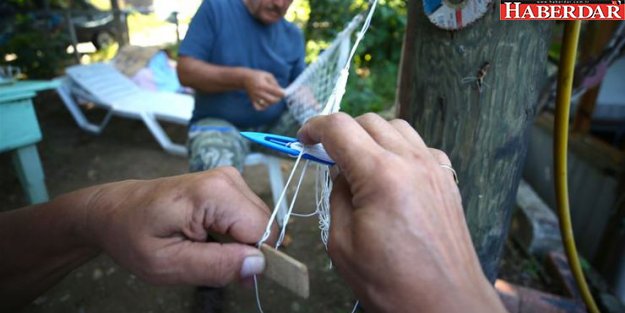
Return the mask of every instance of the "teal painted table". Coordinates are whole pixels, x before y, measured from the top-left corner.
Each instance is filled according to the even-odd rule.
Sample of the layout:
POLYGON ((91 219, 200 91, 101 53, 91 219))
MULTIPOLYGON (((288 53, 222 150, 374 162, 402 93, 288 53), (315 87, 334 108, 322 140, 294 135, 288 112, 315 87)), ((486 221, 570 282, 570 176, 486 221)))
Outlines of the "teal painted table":
POLYGON ((44 180, 45 178, 35 143, 40 141, 42 137, 32 101, 38 91, 56 88, 60 82, 52 81, 20 81, 14 83, 0 85, 0 152, 10 152, 17 175, 28 200, 31 204, 44 202, 48 200, 48 196, 44 180))

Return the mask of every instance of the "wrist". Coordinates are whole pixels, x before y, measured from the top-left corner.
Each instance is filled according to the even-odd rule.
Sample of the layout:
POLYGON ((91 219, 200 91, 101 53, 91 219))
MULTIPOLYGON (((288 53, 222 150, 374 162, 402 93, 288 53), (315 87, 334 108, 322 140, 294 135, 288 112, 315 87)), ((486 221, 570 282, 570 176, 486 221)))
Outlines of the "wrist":
POLYGON ((243 67, 238 67, 234 69, 234 77, 235 75, 234 81, 239 83, 238 84, 237 88, 240 89, 247 90, 248 88, 249 82, 251 81, 253 74, 254 71, 251 69, 243 67))
MULTIPOLYGON (((457 284, 456 282, 450 284, 443 284, 428 291, 432 297, 425 301, 424 305, 412 307, 418 309, 417 311, 446 313, 451 312, 482 313, 481 312, 503 313, 506 312, 501 302, 492 285, 483 277, 469 282, 457 284)), ((409 312, 408 308, 403 308, 405 312, 409 312)))
POLYGON ((437 291, 441 303, 440 310, 432 312, 465 312, 469 313, 494 312, 506 312, 493 286, 485 277, 477 258, 472 261, 464 261, 465 265, 472 262, 473 266, 464 266, 460 269, 450 269, 446 276, 441 279, 446 279, 439 287, 437 291))
POLYGON ((94 226, 100 224, 96 221, 93 221, 93 210, 97 210, 98 205, 96 203, 102 187, 91 187, 60 196, 53 200, 58 208, 64 211, 63 214, 67 226, 64 233, 69 243, 86 254, 90 254, 94 256, 100 253, 101 249, 96 239, 94 226))
POLYGON ((3 213, 0 217, 0 251, 6 252, 0 260, 0 296, 7 296, 8 307, 17 307, 27 303, 46 290, 75 268, 97 255, 100 251, 84 235, 84 214, 82 196, 79 192, 60 196, 49 202, 3 213))
POLYGON ((459 300, 453 307, 457 309, 458 312, 500 312, 502 313, 507 312, 503 306, 500 299, 493 286, 483 275, 479 280, 474 281, 456 290, 456 294, 459 300))
POLYGON ((384 313, 389 312, 422 312, 439 313, 462 312, 472 313, 491 312, 506 312, 494 288, 482 274, 466 273, 462 275, 456 275, 448 272, 430 276, 429 278, 423 277, 406 277, 382 287, 360 289, 365 293, 357 293, 368 311, 384 313))

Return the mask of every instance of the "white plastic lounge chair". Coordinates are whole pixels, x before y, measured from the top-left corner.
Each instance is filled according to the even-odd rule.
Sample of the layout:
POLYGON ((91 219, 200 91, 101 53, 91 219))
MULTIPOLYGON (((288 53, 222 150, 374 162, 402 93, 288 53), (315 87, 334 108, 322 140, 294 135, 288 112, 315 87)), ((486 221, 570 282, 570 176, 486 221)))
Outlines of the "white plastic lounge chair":
MULTIPOLYGON (((56 90, 67 108, 80 128, 91 133, 100 134, 106 126, 113 115, 142 120, 164 150, 173 154, 187 156, 187 148, 183 145, 172 142, 160 125, 159 120, 170 122, 186 126, 190 120, 194 104, 193 96, 168 92, 158 92, 142 89, 112 66, 103 62, 89 65, 78 65, 70 67, 66 70, 67 77, 59 78, 62 82, 56 90), (91 123, 85 116, 77 101, 89 102, 108 111, 103 120, 98 124, 91 123)), ((253 153, 246 156, 245 165, 250 166, 263 164, 267 167, 274 204, 277 202, 284 185, 279 159, 275 157, 259 153, 253 153)), ((287 211, 287 201, 282 201, 278 221, 281 225, 283 216, 287 211)))
POLYGON ((57 90, 66 106, 80 127, 86 131, 98 134, 104 129, 113 115, 142 120, 159 143, 168 152, 179 155, 186 155, 187 151, 184 145, 173 143, 159 124, 158 119, 186 126, 192 115, 194 101, 192 96, 167 92, 158 92, 141 89, 128 78, 119 72, 111 65, 103 63, 97 63, 90 65, 79 65, 70 67, 66 71, 67 77, 63 78, 63 82, 57 90), (76 99, 82 99, 108 111, 103 120, 98 125, 88 121, 77 103, 76 99))

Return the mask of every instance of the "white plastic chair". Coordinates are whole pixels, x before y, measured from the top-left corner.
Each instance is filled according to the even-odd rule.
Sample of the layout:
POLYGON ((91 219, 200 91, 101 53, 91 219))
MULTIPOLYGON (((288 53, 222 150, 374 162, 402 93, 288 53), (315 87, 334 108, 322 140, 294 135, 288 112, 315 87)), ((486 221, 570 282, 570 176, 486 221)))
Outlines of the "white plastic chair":
MULTIPOLYGON (((252 166, 262 164, 266 166, 268 173, 272 194, 273 204, 277 203, 284 186, 283 178, 279 158, 261 153, 252 153, 247 155, 245 162, 245 166, 252 166)), ((278 209, 278 213, 276 217, 277 223, 281 226, 288 209, 287 203, 288 203, 286 195, 278 209)))
MULTIPOLYGON (((112 66, 105 63, 97 63, 89 65, 77 65, 66 69, 67 77, 59 78, 62 82, 57 89, 58 94, 80 128, 91 133, 100 134, 107 125, 113 115, 141 120, 146 126, 164 150, 170 153, 183 156, 187 156, 187 147, 182 144, 174 143, 160 125, 159 120, 170 122, 186 126, 191 118, 194 104, 193 96, 168 92, 158 92, 142 89, 112 66), (93 123, 87 119, 79 105, 78 98, 109 111, 99 124, 93 123)), ((260 153, 252 153, 245 158, 245 165, 250 166, 262 164, 267 167, 274 204, 277 202, 284 185, 278 158, 260 153)), ((281 226, 283 218, 287 211, 287 202, 285 198, 279 209, 277 219, 281 226)))
POLYGON ((70 67, 66 71, 67 77, 61 78, 62 84, 56 89, 63 101, 79 126, 86 131, 98 134, 104 129, 113 115, 142 120, 163 149, 170 153, 178 155, 186 155, 187 151, 184 145, 173 143, 159 124, 159 120, 185 125, 190 120, 194 104, 193 96, 168 92, 151 91, 140 88, 128 78, 119 72, 111 65, 103 63, 97 63, 90 65, 79 65, 70 67), (75 99, 82 99, 108 111, 103 120, 98 124, 88 121, 75 99))

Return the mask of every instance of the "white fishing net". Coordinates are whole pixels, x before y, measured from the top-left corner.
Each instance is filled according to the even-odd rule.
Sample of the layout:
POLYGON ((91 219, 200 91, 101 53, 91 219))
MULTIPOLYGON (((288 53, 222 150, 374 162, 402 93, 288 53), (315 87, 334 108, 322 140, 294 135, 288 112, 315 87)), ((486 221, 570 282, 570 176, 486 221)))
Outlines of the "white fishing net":
POLYGON ((328 48, 321 52, 316 61, 309 65, 285 91, 287 106, 294 117, 303 125, 311 117, 321 114, 326 107, 333 93, 341 75, 341 71, 346 67, 352 46, 351 45, 351 39, 355 29, 362 24, 362 15, 357 15, 335 39, 328 48))
MULTIPOLYGON (((295 118, 302 124, 314 116, 334 113, 340 111, 340 103, 345 91, 351 61, 360 42, 368 29, 378 0, 370 0, 370 5, 366 18, 358 14, 336 38, 327 49, 323 51, 315 62, 308 66, 300 76, 285 90, 287 106, 295 118), (354 32, 360 26, 352 45, 351 39, 354 32)), ((294 213, 293 209, 307 169, 311 162, 305 160, 287 212, 281 213, 278 209, 285 196, 303 155, 311 152, 310 147, 304 147, 297 158, 279 199, 275 206, 264 233, 256 245, 260 248, 270 236, 273 223, 277 220, 281 221, 279 237, 274 248, 279 248, 284 238, 290 216, 309 217, 317 215, 323 244, 327 247, 331 222, 330 217, 330 205, 329 201, 332 184, 328 165, 314 164, 316 177, 315 190, 316 207, 312 213, 302 214, 294 213), (278 217, 278 213, 284 215, 278 217)), ((255 275, 254 279, 257 303, 259 312, 263 313, 258 290, 258 283, 255 275)), ((353 308, 352 313, 356 311, 358 304, 358 300, 353 308)))

